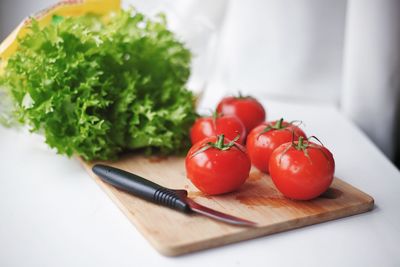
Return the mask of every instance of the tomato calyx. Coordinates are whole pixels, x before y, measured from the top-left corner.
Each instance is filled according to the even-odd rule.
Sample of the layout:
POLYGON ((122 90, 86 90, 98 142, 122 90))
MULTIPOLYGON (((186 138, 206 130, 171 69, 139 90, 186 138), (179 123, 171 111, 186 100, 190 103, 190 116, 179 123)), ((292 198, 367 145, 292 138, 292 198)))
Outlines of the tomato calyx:
POLYGON ((315 139, 323 148, 324 146, 320 140, 315 136, 311 136, 305 139, 303 138, 305 137, 300 136, 297 141, 297 144, 294 140, 294 138, 293 136, 292 142, 292 146, 297 150, 302 151, 304 152, 306 156, 308 156, 307 149, 310 148, 316 148, 321 150, 321 152, 325 154, 321 149, 321 147, 312 143, 309 142, 310 139, 315 139))
POLYGON ((301 136, 300 136, 297 142, 297 144, 293 142, 294 143, 292 143, 294 147, 296 150, 300 150, 305 151, 309 145, 308 140, 308 138, 304 143, 304 138, 301 136))
POLYGON ((282 118, 275 122, 275 124, 266 126, 263 131, 262 130, 258 136, 258 137, 263 134, 273 130, 288 130, 293 133, 293 130, 289 130, 288 128, 294 125, 295 125, 296 121, 297 123, 298 121, 299 125, 303 122, 295 120, 290 122, 289 123, 284 125, 283 122, 284 122, 284 118, 282 118))
POLYGON ((261 135, 272 130, 280 130, 284 129, 288 127, 288 125, 284 126, 283 127, 283 123, 284 119, 282 117, 280 120, 276 121, 277 122, 273 125, 269 125, 264 128, 264 130, 258 135, 261 135))
MULTIPOLYGON (((309 141, 308 143, 308 137, 305 141, 304 139, 301 135, 298 139, 297 144, 293 141, 294 139, 294 137, 292 138, 292 145, 295 149, 299 151, 303 151, 304 155, 310 160, 311 160, 308 153, 308 150, 307 150, 310 145, 309 141)), ((290 149, 290 146, 289 147, 290 149)))
POLYGON ((286 148, 283 152, 281 156, 281 157, 291 148, 293 148, 299 151, 302 151, 307 158, 311 161, 311 159, 308 153, 308 148, 315 148, 319 150, 324 156, 324 157, 328 159, 328 157, 321 147, 324 147, 323 143, 315 136, 312 136, 305 138, 301 135, 296 142, 294 136, 294 130, 292 133, 292 141, 291 145, 286 148), (315 144, 309 142, 310 139, 315 139, 321 146, 319 146, 315 144))
POLYGON ((224 151, 231 149, 232 147, 236 147, 237 148, 241 151, 244 152, 243 148, 235 142, 239 141, 240 135, 237 135, 234 139, 229 142, 225 144, 225 138, 224 134, 220 134, 222 135, 218 135, 217 138, 216 142, 210 142, 206 143, 198 150, 194 153, 193 153, 191 157, 193 157, 200 153, 201 153, 211 148, 214 148, 219 150, 224 151))
POLYGON ((234 97, 237 99, 245 99, 254 98, 251 96, 247 95, 243 95, 241 91, 239 91, 237 96, 234 97))

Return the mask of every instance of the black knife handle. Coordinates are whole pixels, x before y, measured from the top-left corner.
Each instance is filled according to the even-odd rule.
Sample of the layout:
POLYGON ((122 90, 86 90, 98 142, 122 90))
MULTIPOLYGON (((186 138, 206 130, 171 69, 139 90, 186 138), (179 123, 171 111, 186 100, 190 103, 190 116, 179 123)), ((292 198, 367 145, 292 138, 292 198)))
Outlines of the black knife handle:
POLYGON ((92 171, 97 175, 105 182, 110 184, 119 189, 121 189, 143 199, 147 200, 184 212, 190 212, 190 207, 177 193, 170 189, 161 186, 139 176, 114 167, 100 164, 93 165, 92 171))

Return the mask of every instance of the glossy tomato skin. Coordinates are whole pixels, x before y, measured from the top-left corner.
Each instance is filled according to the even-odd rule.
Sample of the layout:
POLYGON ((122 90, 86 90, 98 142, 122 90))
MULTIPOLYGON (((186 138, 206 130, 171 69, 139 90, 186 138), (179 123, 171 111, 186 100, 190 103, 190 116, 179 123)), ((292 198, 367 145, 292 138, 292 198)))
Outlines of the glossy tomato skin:
POLYGON ((262 124, 253 129, 247 137, 246 146, 249 156, 253 165, 262 172, 269 173, 269 160, 272 153, 276 148, 285 143, 292 141, 293 136, 292 132, 294 132, 294 136, 296 141, 300 136, 306 138, 305 134, 298 126, 292 125, 287 122, 283 121, 282 126, 286 128, 282 129, 272 129, 267 132, 262 133, 266 127, 275 125, 278 121, 275 121, 262 124))
MULTIPOLYGON (((187 176, 196 187, 205 194, 214 195, 231 192, 239 188, 246 180, 248 178, 251 166, 250 160, 244 148, 240 149, 234 146, 228 150, 222 151, 215 148, 210 148, 202 152, 195 154, 199 149, 209 142, 215 142, 217 137, 209 137, 195 144, 189 151, 185 161, 186 172, 187 176)), ((227 139, 225 143, 230 142, 227 139)))
POLYGON ((243 123, 246 129, 247 133, 248 133, 255 127, 265 121, 266 117, 266 112, 262 105, 255 99, 251 97, 224 97, 220 102, 217 107, 217 112, 221 114, 228 115, 233 115, 238 117, 243 123))
POLYGON ((289 198, 297 200, 309 200, 317 197, 328 189, 332 182, 335 168, 335 164, 333 156, 327 148, 310 142, 313 147, 307 148, 308 158, 302 150, 298 150, 293 147, 291 143, 283 144, 273 151, 269 164, 270 175, 277 189, 284 195, 289 198))
POLYGON ((190 136, 192 144, 194 144, 208 137, 224 134, 227 139, 233 140, 236 136, 240 135, 238 142, 243 144, 246 136, 246 131, 245 127, 238 117, 228 115, 215 118, 209 117, 202 117, 197 119, 192 127, 190 131, 190 136))

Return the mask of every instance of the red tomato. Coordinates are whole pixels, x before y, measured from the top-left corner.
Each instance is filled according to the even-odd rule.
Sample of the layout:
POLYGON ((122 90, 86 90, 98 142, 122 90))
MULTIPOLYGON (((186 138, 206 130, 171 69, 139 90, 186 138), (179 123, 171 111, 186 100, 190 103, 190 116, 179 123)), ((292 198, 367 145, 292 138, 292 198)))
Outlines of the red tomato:
POLYGON ((247 133, 248 133, 255 127, 261 123, 266 120, 266 113, 263 107, 255 98, 249 97, 244 97, 238 96, 240 97, 226 97, 221 100, 217 107, 217 112, 220 114, 237 116, 243 123, 245 125, 247 133))
POLYGON ((227 116, 220 116, 206 117, 198 118, 195 122, 190 131, 190 136, 192 144, 194 144, 208 137, 224 134, 228 139, 232 140, 239 135, 239 143, 243 144, 246 136, 246 130, 242 122, 237 117, 233 116, 225 115, 227 116))
POLYGON ((264 172, 269 173, 268 166, 270 157, 273 151, 282 144, 289 142, 291 142, 293 137, 297 140, 300 135, 306 138, 305 134, 300 128, 281 119, 282 120, 277 121, 269 122, 262 124, 253 129, 247 137, 246 146, 249 156, 253 165, 261 171, 264 172))
POLYGON ((245 150, 241 145, 229 140, 225 139, 223 135, 219 135, 218 137, 209 137, 195 144, 189 151, 185 161, 185 164, 187 176, 198 189, 204 193, 212 195, 227 193, 238 189, 246 180, 248 178, 251 166, 250 160, 245 150))
POLYGON ((269 163, 269 169, 272 180, 279 191, 284 195, 289 198, 297 200, 307 200, 315 198, 327 190, 332 182, 335 168, 334 158, 329 150, 323 146, 307 141, 300 137, 298 141, 283 144, 273 151, 269 163))

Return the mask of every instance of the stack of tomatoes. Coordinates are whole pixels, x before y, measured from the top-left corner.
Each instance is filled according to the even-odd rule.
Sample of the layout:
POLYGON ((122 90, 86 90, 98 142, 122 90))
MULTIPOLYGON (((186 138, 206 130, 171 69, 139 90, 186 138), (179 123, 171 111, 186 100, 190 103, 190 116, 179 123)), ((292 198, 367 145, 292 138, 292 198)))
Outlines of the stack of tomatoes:
POLYGON ((191 129, 190 135, 193 146, 188 153, 185 164, 188 177, 197 188, 203 192, 211 195, 227 193, 237 189, 247 180, 252 164, 261 171, 270 175, 277 189, 288 198, 299 200, 308 200, 317 197, 328 189, 332 182, 335 166, 334 159, 330 151, 320 143, 318 139, 314 137, 308 138, 296 121, 288 122, 282 118, 276 121, 266 121, 266 113, 264 107, 254 97, 224 97, 216 108, 216 112, 212 116, 198 118, 191 129), (314 138, 318 143, 310 142, 314 138))

